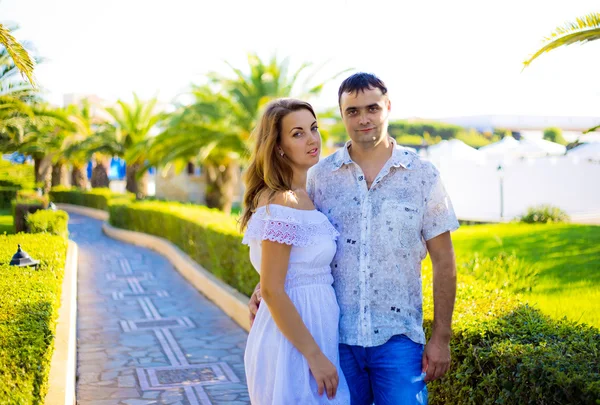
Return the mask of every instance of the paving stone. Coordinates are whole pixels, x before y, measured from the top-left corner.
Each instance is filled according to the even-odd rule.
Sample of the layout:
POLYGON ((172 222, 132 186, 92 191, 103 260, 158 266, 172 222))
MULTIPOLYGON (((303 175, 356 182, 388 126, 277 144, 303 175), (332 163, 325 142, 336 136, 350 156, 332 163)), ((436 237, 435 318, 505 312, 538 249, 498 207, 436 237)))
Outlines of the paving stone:
POLYGON ((91 372, 84 372, 79 374, 77 378, 78 382, 84 384, 99 381, 100 373, 99 373, 95 371, 91 372))
POLYGON ((148 355, 147 351, 132 351, 134 352, 130 352, 129 355, 131 357, 146 357, 148 355))
POLYGON ((121 399, 126 398, 133 398, 138 397, 138 399, 140 395, 137 389, 133 388, 119 388, 119 389, 112 393, 110 397, 111 398, 117 398, 121 399))
POLYGON ((215 396, 214 399, 220 401, 233 401, 237 399, 239 395, 235 394, 224 394, 226 395, 215 396))
POLYGON ((129 400, 124 400, 120 402, 129 405, 144 405, 155 404, 158 402, 151 400, 136 399, 133 399, 129 400))
POLYGON ((223 401, 212 401, 213 403, 213 405, 246 405, 250 403, 248 398, 248 400, 228 401, 229 400, 223 401))
POLYGON ((160 391, 146 391, 148 392, 144 392, 143 397, 145 399, 154 399, 158 397, 160 393, 160 391))
POLYGON ((109 371, 111 372, 104 372, 102 373, 100 378, 104 381, 109 380, 113 380, 117 378, 119 374, 120 373, 113 371, 109 371))
POLYGON ((172 403, 183 400, 183 395, 178 391, 165 391, 160 397, 162 401, 163 401, 167 403, 172 403))
POLYGON ((136 385, 136 380, 134 376, 120 376, 122 377, 118 377, 118 386, 121 387, 135 387, 136 385))

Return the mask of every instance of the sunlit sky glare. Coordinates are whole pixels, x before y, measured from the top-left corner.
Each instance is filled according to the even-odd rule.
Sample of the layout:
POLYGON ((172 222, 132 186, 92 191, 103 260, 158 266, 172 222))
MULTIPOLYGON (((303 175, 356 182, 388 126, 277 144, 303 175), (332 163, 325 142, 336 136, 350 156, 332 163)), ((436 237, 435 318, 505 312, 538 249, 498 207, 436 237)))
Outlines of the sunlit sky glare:
MULTIPOLYGON (((318 65, 328 62, 316 78, 324 78, 347 68, 375 73, 386 82, 390 90, 393 118, 416 117, 434 118, 490 114, 600 116, 600 41, 567 47, 544 55, 522 72, 522 61, 540 46, 542 39, 563 23, 600 9, 599 0, 514 0, 492 1, 470 0, 391 1, 371 0, 254 0, 205 1, 199 0, 0 0, 0 22, 16 22, 21 28, 14 33, 17 39, 31 41, 45 61, 36 68, 37 81, 47 90, 47 99, 61 105, 65 93, 95 94, 107 100, 130 99, 133 91, 145 98, 156 95, 165 102, 186 91, 191 83, 201 83, 209 71, 228 72, 225 59, 237 67, 245 68, 247 52, 256 52, 264 58, 274 54, 291 57, 292 67, 307 61, 318 65)), ((314 102, 318 109, 336 106, 340 78, 332 81, 314 102)))

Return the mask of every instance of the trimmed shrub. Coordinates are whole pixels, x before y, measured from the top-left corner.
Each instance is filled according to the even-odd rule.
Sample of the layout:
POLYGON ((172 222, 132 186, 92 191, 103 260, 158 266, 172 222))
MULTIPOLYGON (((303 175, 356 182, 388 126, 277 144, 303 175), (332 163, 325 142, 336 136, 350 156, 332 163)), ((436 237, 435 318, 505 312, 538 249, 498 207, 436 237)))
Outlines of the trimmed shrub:
POLYGON ((35 182, 34 169, 33 165, 25 164, 16 164, 0 159, 0 187, 15 187, 19 189, 35 189, 36 187, 35 182))
POLYGON ((569 222, 570 218, 566 212, 557 207, 554 207, 550 205, 541 205, 533 207, 529 207, 525 215, 520 218, 520 221, 526 223, 538 223, 561 222, 569 222))
MULTIPOLYGON (((595 404, 600 397, 600 330, 564 320, 553 320, 536 309, 521 302, 517 296, 504 289, 491 290, 470 276, 463 276, 459 279, 453 326, 453 336, 451 341, 452 363, 448 374, 443 378, 428 384, 430 404, 470 404, 474 405, 511 404, 595 404)), ((424 279, 424 312, 426 335, 430 336, 433 317, 431 274, 424 279)))
POLYGON ((22 189, 17 191, 17 199, 35 201, 39 201, 39 202, 47 205, 49 200, 49 199, 47 195, 41 195, 35 190, 26 189, 22 189))
POLYGON ((35 199, 36 200, 20 199, 12 201, 12 208, 14 223, 14 227, 15 233, 24 232, 28 232, 26 217, 29 214, 35 213, 37 211, 46 209, 48 205, 47 196, 44 197, 35 199))
POLYGON ((423 137, 419 135, 414 135, 402 134, 404 135, 400 135, 395 138, 398 144, 402 145, 417 146, 421 146, 425 142, 423 137))
POLYGON ((11 404, 42 404, 48 388, 48 379, 61 294, 61 286, 64 270, 67 244, 67 240, 62 237, 44 234, 21 234, 17 235, 0 235, 0 403, 11 404), (38 268, 22 268, 8 265, 15 252, 18 244, 35 259, 40 260, 38 268))
POLYGON ((110 223, 117 227, 159 236, 171 241, 207 270, 243 294, 250 295, 259 279, 258 274, 250 264, 248 247, 241 244, 242 236, 238 230, 237 223, 234 218, 217 210, 204 207, 171 202, 155 202, 139 202, 128 204, 114 204, 110 206, 110 223))
POLYGON ((31 214, 27 214, 26 219, 27 228, 29 233, 48 233, 48 234, 61 236, 66 239, 68 238, 68 222, 69 218, 67 212, 59 210, 55 211, 46 209, 47 210, 39 210, 31 214))
POLYGON ((131 193, 116 193, 107 188, 96 188, 88 191, 84 191, 74 188, 55 187, 51 189, 49 194, 51 200, 55 203, 64 203, 84 206, 101 210, 108 211, 109 201, 114 198, 122 198, 130 200, 135 200, 135 195, 131 193))

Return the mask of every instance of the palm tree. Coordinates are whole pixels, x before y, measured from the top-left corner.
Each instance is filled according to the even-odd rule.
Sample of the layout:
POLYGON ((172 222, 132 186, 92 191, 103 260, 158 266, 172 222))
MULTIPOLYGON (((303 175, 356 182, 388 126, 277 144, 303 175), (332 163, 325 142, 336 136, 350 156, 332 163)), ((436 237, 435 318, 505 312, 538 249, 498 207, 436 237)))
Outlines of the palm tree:
MULTIPOLYGON (((544 45, 538 50, 528 59, 524 63, 524 68, 528 67, 532 62, 542 54, 564 46, 576 43, 585 43, 600 39, 600 13, 591 13, 582 17, 578 18, 573 22, 567 22, 564 26, 556 28, 554 32, 551 33, 549 37, 544 38, 544 45)), ((585 133, 600 129, 600 124, 585 131, 585 133)))
POLYGON ((156 112, 157 98, 153 98, 147 101, 140 100, 134 92, 134 99, 132 103, 126 103, 120 99, 115 107, 105 108, 114 120, 114 123, 101 126, 92 137, 82 143, 81 148, 85 149, 91 154, 98 153, 103 155, 124 157, 127 163, 126 182, 126 190, 135 194, 140 198, 147 194, 147 179, 146 172, 149 167, 144 164, 148 158, 148 145, 152 131, 166 115, 156 112))
MULTIPOLYGON (((74 132, 74 127, 64 110, 46 104, 38 103, 32 106, 34 117, 13 117, 7 121, 14 123, 14 127, 19 127, 17 132, 20 136, 14 142, 15 150, 33 158, 34 162, 35 181, 42 184, 44 191, 48 191, 52 184, 53 172, 53 166, 58 162, 64 162, 61 154, 68 139, 66 134, 74 132)), ((63 170, 59 167, 55 176, 64 178, 63 170)))
POLYGON ((96 164, 92 171, 91 184, 92 188, 101 187, 109 187, 107 156, 93 149, 97 143, 99 138, 107 131, 108 123, 98 116, 94 116, 89 100, 85 99, 78 105, 70 105, 65 109, 74 127, 73 131, 69 133, 65 140, 63 155, 66 160, 72 164, 72 184, 77 187, 85 189, 87 186, 87 180, 86 165, 91 159, 95 160, 96 164))
POLYGON ((18 27, 7 27, 0 23, 0 44, 4 46, 5 49, 10 56, 14 64, 23 75, 26 76, 30 84, 35 88, 35 82, 33 77, 34 65, 35 67, 34 61, 30 56, 26 49, 12 36, 11 31, 14 31, 18 27))
MULTIPOLYGON (((208 75, 209 81, 206 85, 192 87, 191 94, 195 100, 190 106, 179 105, 166 130, 151 142, 148 165, 165 166, 174 164, 181 169, 191 159, 203 165, 206 173, 206 201, 208 206, 217 208, 230 213, 235 183, 239 175, 239 168, 249 153, 249 138, 263 107, 271 100, 296 94, 298 98, 307 99, 320 93, 326 81, 315 85, 310 85, 318 69, 309 74, 302 84, 298 80, 310 65, 306 63, 290 74, 289 69, 290 58, 279 60, 275 55, 265 62, 255 54, 249 54, 246 72, 228 63, 232 75, 226 76, 214 72, 208 75)), ((338 76, 341 72, 329 79, 330 80, 338 76)))

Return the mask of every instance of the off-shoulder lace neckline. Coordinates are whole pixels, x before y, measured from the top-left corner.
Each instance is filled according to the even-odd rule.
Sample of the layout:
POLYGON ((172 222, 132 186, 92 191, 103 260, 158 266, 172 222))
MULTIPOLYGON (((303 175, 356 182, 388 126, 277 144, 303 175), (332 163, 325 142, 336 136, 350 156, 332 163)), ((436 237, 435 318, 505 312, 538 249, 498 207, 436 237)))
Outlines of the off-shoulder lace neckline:
POLYGON ((255 213, 262 209, 266 209, 268 207, 275 207, 287 209, 296 211, 307 212, 317 212, 319 211, 315 208, 310 210, 306 210, 297 208, 290 207, 278 204, 274 204, 270 203, 256 208, 255 213))

